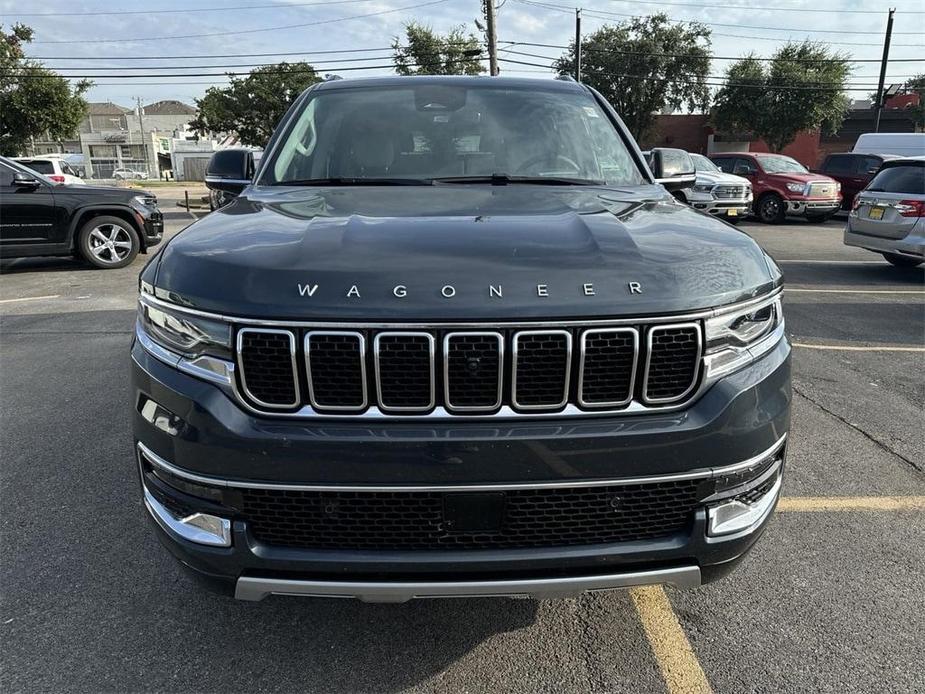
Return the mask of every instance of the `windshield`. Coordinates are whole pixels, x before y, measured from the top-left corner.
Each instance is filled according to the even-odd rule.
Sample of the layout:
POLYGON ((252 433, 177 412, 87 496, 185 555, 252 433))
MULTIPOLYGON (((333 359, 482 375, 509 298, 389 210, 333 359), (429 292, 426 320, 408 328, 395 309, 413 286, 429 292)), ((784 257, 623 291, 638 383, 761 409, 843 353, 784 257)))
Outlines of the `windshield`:
POLYGON ((691 154, 695 167, 695 171, 702 172, 719 173, 720 169, 710 160, 704 156, 699 154, 691 154))
POLYGON ((808 170, 801 164, 792 158, 778 155, 779 156, 756 156, 765 172, 770 173, 808 173, 808 170))
POLYGON ((380 86, 319 90, 312 96, 284 134, 261 175, 259 183, 268 185, 307 184, 343 179, 352 182, 402 182, 428 184, 435 180, 506 176, 515 183, 527 178, 558 180, 576 183, 641 184, 646 182, 617 131, 590 94, 537 87, 529 89, 485 85, 463 86, 427 83, 412 84, 406 87, 380 86))

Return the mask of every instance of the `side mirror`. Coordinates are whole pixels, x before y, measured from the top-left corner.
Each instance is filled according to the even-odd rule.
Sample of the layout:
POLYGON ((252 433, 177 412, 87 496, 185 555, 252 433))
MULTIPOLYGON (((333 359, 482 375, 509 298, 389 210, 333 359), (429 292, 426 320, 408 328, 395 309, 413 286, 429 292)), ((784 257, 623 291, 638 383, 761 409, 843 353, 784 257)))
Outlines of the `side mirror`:
POLYGON ((26 189, 34 190, 40 187, 41 183, 38 179, 23 172, 18 171, 13 173, 13 179, 12 183, 15 188, 26 189))
POLYGON ((681 149, 669 148, 655 148, 651 151, 650 160, 650 166, 657 183, 661 184, 669 191, 675 191, 693 186, 696 181, 696 174, 693 161, 689 153, 681 149))
POLYGON ((253 153, 249 150, 239 149, 227 149, 213 153, 208 165, 205 178, 206 186, 210 189, 224 192, 233 196, 237 196, 251 183, 255 170, 253 153))

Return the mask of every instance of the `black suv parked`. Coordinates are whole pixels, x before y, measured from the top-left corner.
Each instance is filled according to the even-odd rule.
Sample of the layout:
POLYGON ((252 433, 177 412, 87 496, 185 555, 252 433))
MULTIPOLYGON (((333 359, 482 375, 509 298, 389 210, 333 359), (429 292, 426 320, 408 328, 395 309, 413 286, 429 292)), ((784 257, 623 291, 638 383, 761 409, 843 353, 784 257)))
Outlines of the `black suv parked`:
POLYGON ((159 243, 163 233, 163 221, 155 196, 148 192, 109 187, 60 185, 13 161, 0 157, 0 257, 79 255, 97 267, 107 269, 123 267, 131 263, 138 254, 159 243))
POLYGON ((727 573, 759 537, 778 499, 790 416, 790 354, 781 312, 782 276, 774 262, 745 234, 676 202, 667 190, 692 185, 690 157, 655 157, 653 175, 619 117, 597 92, 571 81, 425 77, 327 81, 305 91, 281 122, 252 178, 250 153, 224 154, 209 170, 210 182, 240 197, 172 238, 141 274, 139 314, 132 353, 134 433, 141 492, 159 538, 194 576, 241 599, 257 600, 269 594, 351 596, 373 602, 456 595, 557 595, 651 583, 695 586, 727 573))

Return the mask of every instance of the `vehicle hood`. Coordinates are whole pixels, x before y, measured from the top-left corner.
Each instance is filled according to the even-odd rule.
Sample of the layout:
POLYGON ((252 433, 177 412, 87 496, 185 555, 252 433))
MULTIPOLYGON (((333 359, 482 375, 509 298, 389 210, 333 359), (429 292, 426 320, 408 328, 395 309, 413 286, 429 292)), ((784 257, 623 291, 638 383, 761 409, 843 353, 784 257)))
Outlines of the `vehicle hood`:
POLYGON ((696 174, 696 184, 701 185, 708 185, 722 184, 729 185, 744 185, 751 186, 749 180, 743 177, 722 172, 704 172, 698 171, 696 174))
POLYGON ((100 186, 93 184, 65 184, 57 184, 54 188, 55 194, 66 193, 70 193, 84 197, 105 197, 109 199, 122 198, 126 201, 138 196, 152 195, 150 192, 139 189, 130 189, 112 186, 100 186))
POLYGON ((674 201, 659 185, 626 189, 513 185, 444 185, 434 186, 248 189, 238 200, 195 223, 172 239, 162 251, 153 283, 159 296, 197 308, 232 315, 268 318, 389 321, 606 317, 678 312, 717 306, 764 293, 780 281, 760 248, 746 234, 674 201), (641 292, 634 292, 629 283, 638 283, 641 292))
POLYGON ((809 172, 804 174, 798 173, 769 173, 765 175, 781 181, 806 183, 809 182, 830 182, 835 183, 836 181, 828 176, 823 174, 809 172))

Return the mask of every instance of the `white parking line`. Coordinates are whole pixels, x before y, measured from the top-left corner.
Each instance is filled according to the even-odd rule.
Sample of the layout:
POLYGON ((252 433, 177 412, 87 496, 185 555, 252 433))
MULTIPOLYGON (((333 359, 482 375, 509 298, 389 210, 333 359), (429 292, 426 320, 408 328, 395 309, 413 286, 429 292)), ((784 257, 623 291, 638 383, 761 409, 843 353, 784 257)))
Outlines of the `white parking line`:
POLYGON ((925 290, 872 290, 850 289, 817 289, 794 287, 785 287, 785 292, 790 293, 832 293, 863 294, 880 294, 889 295, 898 294, 921 295, 925 296, 925 290))
POLYGON ((47 295, 45 296, 29 297, 10 299, 6 299, 0 300, 0 304, 12 303, 17 302, 33 301, 51 299, 55 299, 60 297, 60 295, 47 295))
POLYGON ((850 351, 873 352, 925 352, 925 347, 882 347, 860 346, 824 345, 817 345, 805 343, 791 342, 792 346, 801 348, 821 350, 850 351))
POLYGON ((779 264, 815 264, 838 265, 879 265, 886 266, 889 264, 885 261, 869 260, 835 260, 813 259, 774 259, 779 264))

